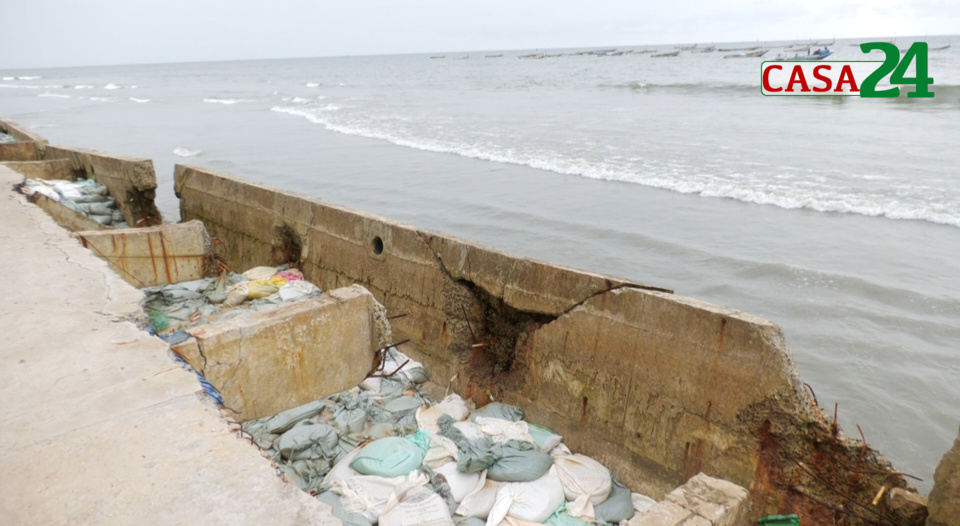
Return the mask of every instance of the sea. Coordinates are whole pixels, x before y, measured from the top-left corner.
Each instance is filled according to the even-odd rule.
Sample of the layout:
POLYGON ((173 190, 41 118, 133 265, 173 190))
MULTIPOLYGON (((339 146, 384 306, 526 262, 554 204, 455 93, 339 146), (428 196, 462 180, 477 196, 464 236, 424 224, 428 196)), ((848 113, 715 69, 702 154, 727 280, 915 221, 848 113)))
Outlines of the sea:
MULTIPOLYGON (((159 182, 158 203, 167 221, 180 218, 172 177, 175 163, 201 166, 480 242, 511 253, 674 289, 676 293, 762 316, 780 324, 803 377, 830 415, 837 404, 840 424, 849 436, 863 435, 901 470, 923 479, 916 487, 929 492, 935 467, 957 435, 960 418, 960 35, 895 40, 902 50, 918 39, 945 50, 928 52, 934 98, 763 97, 760 90, 761 61, 798 54, 774 42, 762 58, 723 58, 736 52, 681 52, 678 57, 652 58, 652 53, 672 51, 675 45, 621 46, 641 53, 578 55, 582 49, 491 51, 0 71, 0 115, 25 125, 56 143, 154 159, 159 182), (560 55, 519 60, 526 54, 560 55)), ((855 40, 836 40, 830 60, 882 60, 882 54, 863 55, 855 40)), ((714 43, 717 48, 754 47, 765 43, 714 43)))

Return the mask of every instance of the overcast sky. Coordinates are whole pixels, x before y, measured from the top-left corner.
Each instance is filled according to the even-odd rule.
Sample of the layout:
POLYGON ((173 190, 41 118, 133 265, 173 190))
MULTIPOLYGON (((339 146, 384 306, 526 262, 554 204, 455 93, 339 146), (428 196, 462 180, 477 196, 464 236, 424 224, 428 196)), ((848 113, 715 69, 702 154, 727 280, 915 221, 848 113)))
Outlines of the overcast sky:
POLYGON ((769 0, 672 1, 560 0, 486 0, 482 2, 447 0, 349 0, 338 2, 295 0, 169 0, 146 2, 129 0, 0 0, 3 42, 0 69, 65 66, 348 55, 672 43, 841 38, 879 36, 940 35, 960 32, 960 0, 801 0, 785 2, 769 0))

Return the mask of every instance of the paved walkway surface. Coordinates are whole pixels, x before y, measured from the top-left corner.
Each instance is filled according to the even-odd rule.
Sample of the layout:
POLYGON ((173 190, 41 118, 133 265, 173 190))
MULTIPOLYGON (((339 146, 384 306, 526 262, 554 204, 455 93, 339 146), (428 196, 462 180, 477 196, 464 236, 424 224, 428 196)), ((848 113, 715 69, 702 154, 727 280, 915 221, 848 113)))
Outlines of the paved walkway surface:
POLYGON ((141 293, 123 281, 40 210, 10 189, 23 177, 0 164, 0 274, 3 278, 0 306, 0 524, 332 524, 341 524, 329 514, 329 508, 278 478, 270 464, 255 447, 230 432, 227 423, 202 393, 194 376, 171 361, 165 343, 138 330, 126 317, 138 311, 141 293))

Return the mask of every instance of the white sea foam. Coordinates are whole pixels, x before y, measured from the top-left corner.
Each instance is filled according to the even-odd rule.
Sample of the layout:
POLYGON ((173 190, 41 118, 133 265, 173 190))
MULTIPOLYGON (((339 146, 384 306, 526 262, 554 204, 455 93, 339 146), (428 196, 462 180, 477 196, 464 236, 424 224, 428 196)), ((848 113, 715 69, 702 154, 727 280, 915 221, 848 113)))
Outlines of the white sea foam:
POLYGON ((187 148, 181 147, 177 147, 171 152, 176 155, 182 157, 192 157, 202 153, 202 150, 192 150, 187 148))
POLYGON ((506 148, 502 145, 408 136, 361 119, 357 121, 335 118, 339 106, 331 104, 323 108, 273 107, 271 111, 303 117, 332 131, 386 141, 397 145, 420 150, 452 154, 489 161, 528 166, 533 168, 594 179, 626 182, 688 194, 731 199, 789 209, 807 209, 817 211, 923 221, 960 227, 960 213, 949 197, 933 198, 929 195, 919 195, 910 200, 898 195, 876 195, 812 184, 791 184, 738 174, 720 175, 693 171, 687 166, 672 166, 640 159, 591 161, 581 158, 569 158, 558 152, 534 149, 506 148))
POLYGON ((79 97, 82 99, 90 100, 100 102, 109 102, 112 100, 111 99, 103 97, 79 97))
POLYGON ((15 78, 18 80, 34 80, 44 78, 40 76, 19 76, 15 78))
POLYGON ((58 98, 69 99, 73 98, 72 96, 68 95, 45 92, 37 95, 39 96, 37 97, 43 97, 58 98))
POLYGON ((255 102, 254 100, 244 99, 231 99, 209 98, 204 98, 203 102, 211 103, 215 103, 227 105, 231 105, 241 103, 246 103, 255 102))
POLYGON ((112 90, 119 89, 122 87, 117 85, 110 83, 103 87, 107 90, 112 90))
POLYGON ((303 103, 310 102, 310 99, 299 97, 294 97, 291 101, 291 102, 296 103, 303 103))
POLYGON ((15 77, 9 76, 5 76, 1 78, 3 79, 1 80, 6 81, 10 81, 15 80, 15 77))
POLYGON ((151 102, 152 99, 144 99, 132 97, 128 99, 136 103, 144 103, 151 102))
POLYGON ((314 88, 319 87, 320 84, 318 83, 312 82, 308 82, 307 84, 306 82, 306 87, 314 88))
POLYGON ((75 88, 74 89, 80 90, 83 89, 91 89, 95 87, 91 85, 77 85, 73 87, 75 88))

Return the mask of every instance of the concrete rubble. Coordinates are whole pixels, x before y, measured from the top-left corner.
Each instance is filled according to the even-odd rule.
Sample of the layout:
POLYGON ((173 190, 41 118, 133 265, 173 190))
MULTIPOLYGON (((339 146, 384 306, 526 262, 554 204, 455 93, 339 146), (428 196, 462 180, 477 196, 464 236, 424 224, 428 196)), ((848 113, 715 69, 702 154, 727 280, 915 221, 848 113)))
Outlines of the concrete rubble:
POLYGON ((953 526, 960 523, 960 436, 958 436, 952 447, 943 457, 934 474, 934 486, 929 496, 927 526, 953 526))

